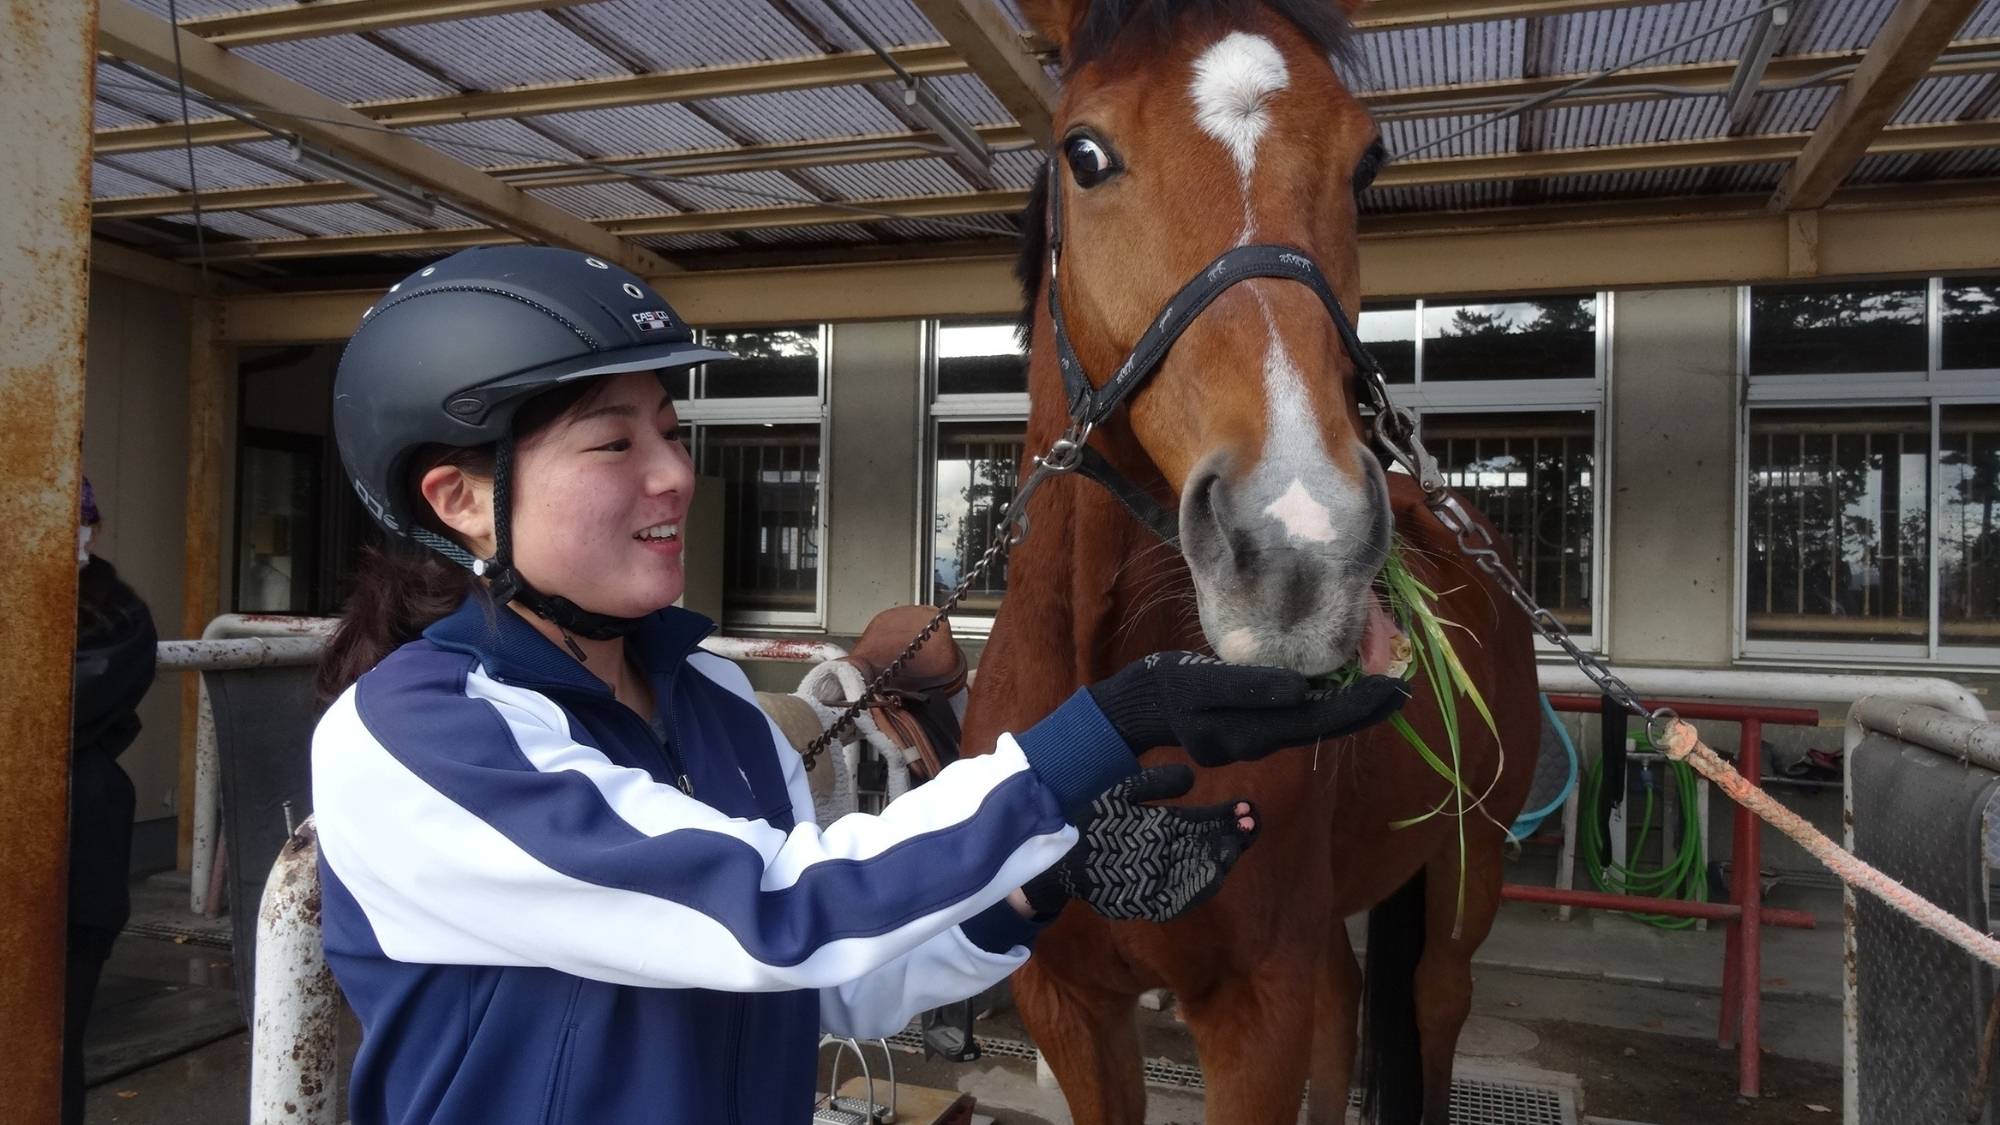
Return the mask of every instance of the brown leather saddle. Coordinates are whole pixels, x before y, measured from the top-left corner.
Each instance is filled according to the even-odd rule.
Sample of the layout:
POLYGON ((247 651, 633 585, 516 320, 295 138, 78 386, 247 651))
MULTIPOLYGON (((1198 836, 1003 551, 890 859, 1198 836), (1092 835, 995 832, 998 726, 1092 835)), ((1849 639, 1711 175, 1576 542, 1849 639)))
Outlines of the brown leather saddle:
MULTIPOLYGON (((959 756, 961 729, 950 699, 967 684, 967 661, 953 637, 947 620, 899 671, 879 689, 867 712, 885 736, 902 751, 914 784, 927 780, 959 756)), ((878 613, 869 623, 846 659, 867 681, 889 666, 934 616, 936 607, 925 605, 898 606, 878 613)))

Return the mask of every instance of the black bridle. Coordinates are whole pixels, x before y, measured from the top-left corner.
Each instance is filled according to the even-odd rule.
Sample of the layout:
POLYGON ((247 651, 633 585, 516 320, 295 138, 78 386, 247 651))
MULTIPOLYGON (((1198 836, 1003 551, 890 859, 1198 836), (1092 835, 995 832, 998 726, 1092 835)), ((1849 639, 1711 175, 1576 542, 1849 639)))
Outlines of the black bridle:
MULTIPOLYGON (((1091 432, 1129 398, 1151 376, 1186 329, 1224 291, 1249 279, 1266 277, 1290 280, 1308 287, 1322 300, 1354 369, 1354 378, 1375 414, 1377 438, 1404 436, 1413 426, 1413 416, 1389 403, 1383 371, 1364 345, 1318 265, 1306 251, 1279 244, 1247 244, 1223 252, 1183 286, 1168 301, 1104 385, 1093 385, 1069 337, 1060 294, 1060 263, 1063 237, 1061 155, 1057 152, 1048 162, 1046 233, 1048 260, 1048 299, 1070 423, 1051 456, 1065 458, 1048 464, 1056 472, 1074 471, 1103 485, 1133 516, 1168 543, 1178 540, 1178 516, 1163 509, 1147 491, 1134 484, 1087 444, 1091 432)), ((1015 504, 1024 505, 1025 493, 1015 504)))

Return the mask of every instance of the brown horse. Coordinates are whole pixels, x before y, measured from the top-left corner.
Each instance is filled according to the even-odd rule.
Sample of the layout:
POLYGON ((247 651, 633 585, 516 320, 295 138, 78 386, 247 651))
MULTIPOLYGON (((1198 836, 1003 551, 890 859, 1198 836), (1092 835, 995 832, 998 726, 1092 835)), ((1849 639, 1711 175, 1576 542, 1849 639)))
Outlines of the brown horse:
MULTIPOLYGON (((1227 288, 1189 325, 1148 380, 1094 432, 1091 447, 1178 517, 1176 551, 1089 480, 1056 479, 1032 501, 1032 532, 1010 562, 1008 599, 983 657, 966 728, 967 748, 989 750, 998 731, 1025 727, 1074 691, 1150 651, 1205 646, 1225 658, 1324 673, 1350 661, 1381 619, 1371 590, 1395 529, 1413 571, 1430 585, 1504 737, 1464 714, 1463 776, 1485 811, 1390 827, 1446 802, 1450 789, 1391 728, 1202 774, 1190 802, 1254 799, 1263 821, 1261 837, 1213 901, 1171 924, 1112 923, 1073 907, 1049 930, 1013 985, 1019 1007, 1080 1123, 1140 1123, 1145 1102, 1133 1001, 1147 988, 1171 988, 1198 1043, 1214 1123, 1292 1122, 1310 1076, 1312 1121, 1342 1121, 1359 1042, 1366 1111, 1378 1121, 1445 1123, 1455 1042, 1470 1007, 1470 960, 1498 909, 1503 833, 1525 798, 1539 729, 1528 624, 1461 556, 1407 475, 1385 473, 1369 448, 1349 360, 1321 298, 1295 280, 1261 277, 1227 288), (1370 910, 1365 984, 1342 919, 1370 910)), ((1029 0, 1029 18, 1063 50, 1067 79, 1057 119, 1061 307, 1081 368, 1100 385, 1184 282, 1234 245, 1285 243, 1317 260, 1347 310, 1358 303, 1356 200, 1381 151, 1373 123, 1328 62, 1345 45, 1345 15, 1331 4, 1242 0, 1029 0)), ((1045 449, 1069 425, 1048 300, 1043 192, 1030 212, 1023 268, 1032 301, 1030 450, 1045 449)), ((1405 714, 1433 748, 1447 745, 1429 684, 1419 680, 1405 714)), ((1158 750, 1147 761, 1185 760, 1178 750, 1158 750)))

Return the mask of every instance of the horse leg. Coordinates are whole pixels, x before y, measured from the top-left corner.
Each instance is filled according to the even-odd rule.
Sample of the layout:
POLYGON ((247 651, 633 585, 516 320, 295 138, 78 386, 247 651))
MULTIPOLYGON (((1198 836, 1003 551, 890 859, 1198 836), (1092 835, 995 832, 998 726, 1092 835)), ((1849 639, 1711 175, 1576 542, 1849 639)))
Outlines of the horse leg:
POLYGON ((1032 959, 1011 977, 1012 995, 1033 1040, 1055 1076, 1075 1125, 1143 1125, 1145 1110, 1142 1054, 1137 1024, 1135 996, 1092 987, 1058 977, 1032 959))
POLYGON ((1312 1049, 1307 1102, 1307 1125, 1345 1125, 1358 1036, 1358 1015, 1362 978, 1344 920, 1334 919, 1316 970, 1312 1049))
POLYGON ((1452 1072, 1457 1040, 1472 1007, 1472 957, 1489 932, 1498 908, 1502 850, 1499 839, 1468 833, 1465 867, 1465 906, 1461 919, 1457 903, 1461 863, 1454 847, 1427 864, 1424 950, 1415 972, 1414 986, 1421 1057, 1424 1125, 1448 1125, 1452 1072))
POLYGON ((1206 1085, 1204 1116, 1207 1121, 1263 1125, 1296 1122, 1312 1051, 1313 999, 1297 986, 1314 968, 1315 952, 1302 944, 1293 949, 1278 949, 1247 971, 1223 976, 1197 998, 1180 998, 1187 1023, 1195 1038, 1206 1085))

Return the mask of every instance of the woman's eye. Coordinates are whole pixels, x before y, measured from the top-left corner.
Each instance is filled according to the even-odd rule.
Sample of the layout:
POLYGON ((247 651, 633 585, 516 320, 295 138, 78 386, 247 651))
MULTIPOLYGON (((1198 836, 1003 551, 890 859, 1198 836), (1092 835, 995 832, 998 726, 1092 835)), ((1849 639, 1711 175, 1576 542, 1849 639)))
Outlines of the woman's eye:
POLYGON ((662 437, 670 442, 684 444, 685 442, 685 434, 680 428, 674 427, 662 431, 662 437))
POLYGON ((1102 182, 1118 170, 1118 165, 1107 148, 1093 137, 1081 133, 1070 137, 1064 144, 1065 159, 1078 185, 1087 189, 1102 182))
POLYGON ((601 446, 596 447, 596 451, 622 452, 630 448, 630 443, 629 439, 620 438, 601 446))

